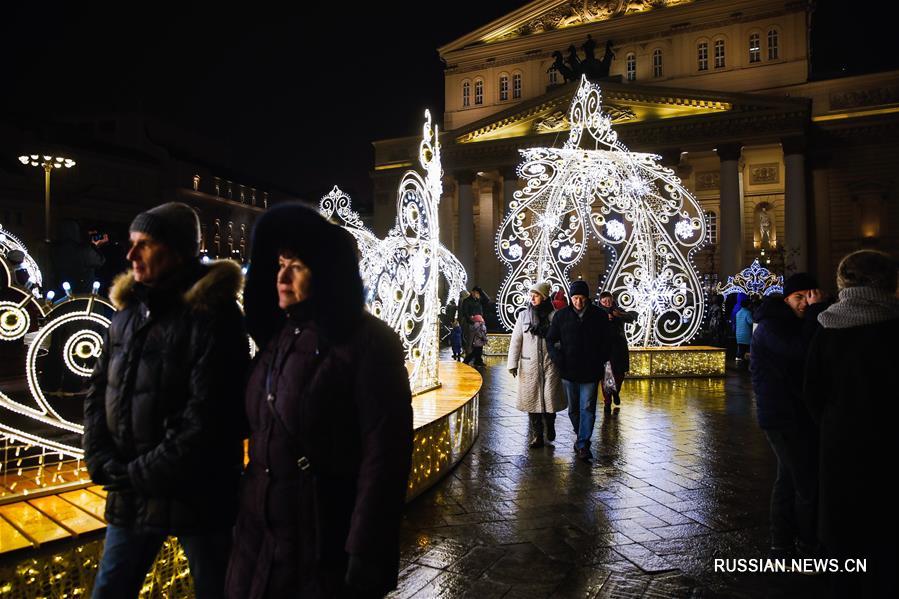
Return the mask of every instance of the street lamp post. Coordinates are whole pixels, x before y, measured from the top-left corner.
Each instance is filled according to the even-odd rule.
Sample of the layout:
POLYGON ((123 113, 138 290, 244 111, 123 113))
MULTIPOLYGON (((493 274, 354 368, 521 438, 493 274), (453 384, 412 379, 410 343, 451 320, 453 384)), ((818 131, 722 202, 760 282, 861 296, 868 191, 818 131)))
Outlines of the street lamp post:
POLYGON ((44 169, 45 175, 45 241, 50 243, 50 185, 51 173, 55 167, 57 169, 64 167, 68 169, 76 165, 75 161, 69 158, 56 156, 42 155, 25 155, 19 156, 20 162, 25 165, 30 165, 36 167, 40 166, 44 169))

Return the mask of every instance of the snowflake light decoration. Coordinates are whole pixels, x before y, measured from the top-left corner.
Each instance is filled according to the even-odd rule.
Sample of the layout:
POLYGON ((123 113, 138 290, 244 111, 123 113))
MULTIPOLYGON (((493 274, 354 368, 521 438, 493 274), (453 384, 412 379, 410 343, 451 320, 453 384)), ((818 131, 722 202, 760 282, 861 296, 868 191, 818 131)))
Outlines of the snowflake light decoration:
POLYGON ((512 329, 518 311, 526 305, 528 289, 537 281, 550 281, 553 290, 567 287, 569 269, 582 259, 591 234, 618 257, 604 282, 604 288, 614 293, 623 309, 638 312, 638 318, 625 329, 630 344, 647 346, 680 345, 698 333, 703 314, 702 286, 690 261, 692 253, 705 241, 706 224, 700 206, 670 169, 659 166, 657 155, 631 152, 618 139, 610 117, 601 111, 601 89, 583 78, 573 99, 569 115, 571 126, 569 138, 562 148, 535 148, 520 150, 524 160, 517 170, 526 183, 524 189, 515 193, 510 208, 497 233, 497 251, 508 272, 498 295, 498 316, 505 327, 512 329), (521 254, 511 248, 523 247, 521 254))
POLYGON ((726 283, 717 285, 716 290, 719 294, 725 296, 735 293, 743 293, 749 296, 761 297, 770 295, 783 293, 783 276, 774 274, 759 264, 756 258, 749 267, 733 276, 729 276, 726 283))
POLYGON ((442 191, 440 152, 437 127, 432 127, 430 113, 426 110, 423 137, 419 150, 419 161, 425 172, 425 177, 414 171, 407 171, 401 179, 398 189, 397 221, 384 240, 379 239, 363 225, 357 213, 352 210, 350 197, 336 187, 320 201, 320 212, 327 218, 337 220, 355 237, 361 254, 360 271, 368 293, 367 304, 370 311, 393 328, 403 341, 412 392, 419 393, 438 386, 439 330, 439 315, 442 307, 438 292, 439 277, 442 272, 448 283, 447 301, 458 296, 465 287, 467 276, 460 262, 439 241, 438 207, 442 191))

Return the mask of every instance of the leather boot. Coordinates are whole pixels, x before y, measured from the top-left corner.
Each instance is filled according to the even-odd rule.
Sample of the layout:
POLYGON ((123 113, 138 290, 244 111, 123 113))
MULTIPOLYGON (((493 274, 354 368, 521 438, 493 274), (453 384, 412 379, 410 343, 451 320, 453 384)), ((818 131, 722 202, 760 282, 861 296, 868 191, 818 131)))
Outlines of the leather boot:
POLYGON ((535 448, 544 447, 544 440, 543 427, 542 414, 536 413, 529 413, 529 418, 532 431, 532 436, 528 447, 535 448))
POLYGON ((556 413, 544 413, 543 417, 546 428, 546 438, 549 442, 553 442, 556 437, 555 425, 556 413))

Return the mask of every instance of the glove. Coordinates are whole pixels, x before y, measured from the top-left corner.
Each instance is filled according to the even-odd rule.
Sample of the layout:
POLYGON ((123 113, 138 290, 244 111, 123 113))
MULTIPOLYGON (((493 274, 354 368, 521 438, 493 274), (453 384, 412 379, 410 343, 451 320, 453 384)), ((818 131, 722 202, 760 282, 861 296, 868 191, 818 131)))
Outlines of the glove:
POLYGON ((129 475, 126 466, 121 462, 115 459, 111 459, 103 466, 104 477, 107 481, 103 488, 107 491, 112 492, 121 492, 130 491, 133 489, 129 475))
POLYGON ((358 555, 350 555, 345 579, 345 583, 352 589, 356 591, 374 591, 378 589, 382 582, 382 575, 378 565, 369 559, 358 555))
POLYGON ((510 368, 509 371, 513 377, 517 377, 518 372, 518 368, 510 368))

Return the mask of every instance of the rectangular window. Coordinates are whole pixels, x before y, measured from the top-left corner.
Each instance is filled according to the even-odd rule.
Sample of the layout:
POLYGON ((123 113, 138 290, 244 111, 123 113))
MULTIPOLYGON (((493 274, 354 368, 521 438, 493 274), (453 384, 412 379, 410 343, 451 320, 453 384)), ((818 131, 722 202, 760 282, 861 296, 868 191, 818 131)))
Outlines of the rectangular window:
POLYGON ((521 74, 513 74, 513 99, 519 99, 522 97, 521 80, 521 74))
POLYGON ((475 82, 475 105, 483 105, 483 80, 479 80, 475 82))
POLYGON ((704 71, 708 70, 708 42, 703 42, 698 45, 697 51, 698 63, 698 71, 704 71))
POLYGON ((663 73, 662 66, 662 53, 660 49, 656 49, 653 53, 653 76, 657 78, 662 77, 663 73))
POLYGON ((509 81, 508 76, 501 76, 500 79, 500 101, 507 101, 509 98, 509 81))
POLYGON ((470 107, 470 83, 467 81, 463 83, 462 94, 462 103, 463 107, 470 107))

